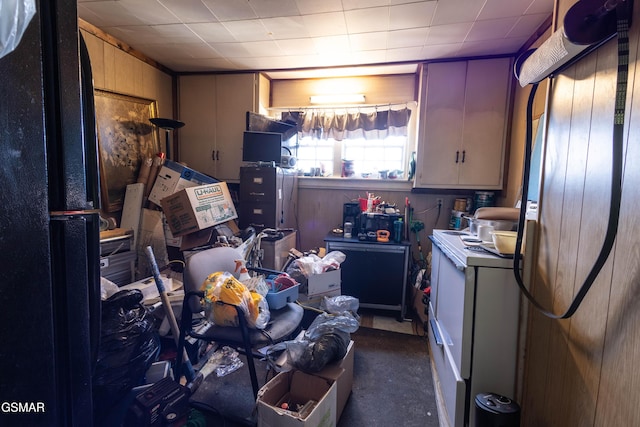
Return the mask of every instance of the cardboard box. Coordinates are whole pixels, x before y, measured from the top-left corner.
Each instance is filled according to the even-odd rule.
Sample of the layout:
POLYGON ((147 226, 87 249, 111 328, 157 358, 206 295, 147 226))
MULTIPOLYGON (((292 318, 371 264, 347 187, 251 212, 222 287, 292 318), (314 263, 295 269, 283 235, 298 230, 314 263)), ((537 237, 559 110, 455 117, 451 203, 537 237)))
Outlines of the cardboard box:
POLYGON ((354 358, 354 341, 351 340, 347 349, 347 353, 341 360, 329 364, 315 375, 334 381, 336 385, 336 397, 337 401, 336 410, 336 417, 335 422, 338 423, 352 390, 353 382, 354 358))
POLYGON ((263 386, 259 391, 257 399, 258 417, 258 427, 327 427, 336 426, 336 385, 334 381, 314 375, 309 374, 296 370, 281 372, 263 386), (317 402, 298 412, 291 410, 281 408, 283 402, 289 403, 292 410, 296 403, 304 404, 313 401, 317 402))
POLYGON ((219 182, 213 178, 198 172, 178 163, 166 159, 166 161, 160 170, 148 197, 149 200, 159 206, 161 205, 161 200, 166 197, 171 195, 185 188, 214 183, 219 182))
POLYGON ((162 208, 173 237, 178 237, 214 226, 221 223, 237 218, 237 213, 225 182, 185 188, 161 200, 162 208))
POLYGON ((315 299, 320 299, 325 296, 334 296, 341 295, 341 269, 330 271, 324 273, 312 275, 308 277, 308 282, 307 297, 312 300, 315 299))

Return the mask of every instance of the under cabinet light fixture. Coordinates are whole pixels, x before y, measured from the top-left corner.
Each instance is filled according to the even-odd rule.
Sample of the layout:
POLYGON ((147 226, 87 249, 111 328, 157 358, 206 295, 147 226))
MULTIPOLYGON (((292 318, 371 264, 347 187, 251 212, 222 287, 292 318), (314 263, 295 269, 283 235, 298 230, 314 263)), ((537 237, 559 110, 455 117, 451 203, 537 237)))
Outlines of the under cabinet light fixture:
POLYGON ((310 96, 310 104, 350 104, 365 103, 365 94, 327 94, 325 95, 314 95, 310 96))

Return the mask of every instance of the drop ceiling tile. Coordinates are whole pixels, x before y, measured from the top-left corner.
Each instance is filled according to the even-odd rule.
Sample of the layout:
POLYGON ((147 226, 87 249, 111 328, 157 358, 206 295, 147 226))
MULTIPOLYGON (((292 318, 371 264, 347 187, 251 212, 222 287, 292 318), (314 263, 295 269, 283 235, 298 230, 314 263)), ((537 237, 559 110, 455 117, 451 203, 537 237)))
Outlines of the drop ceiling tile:
POLYGON ((345 17, 349 34, 380 31, 387 31, 389 28, 389 7, 377 7, 375 8, 360 9, 345 11, 345 17))
POLYGON ((229 21, 223 23, 231 35, 239 42, 266 40, 272 39, 260 20, 244 20, 242 21, 229 21))
POLYGON ((295 0, 251 0, 249 3, 260 18, 264 18, 282 16, 290 16, 299 15, 299 14, 295 0))
POLYGON ((422 49, 421 57, 428 59, 435 59, 454 58, 459 56, 459 50, 463 43, 448 43, 446 44, 439 44, 424 46, 422 49))
POLYGON ((329 54, 341 52, 350 51, 349 42, 349 36, 343 35, 345 36, 332 36, 313 38, 317 53, 318 52, 321 54, 329 54))
POLYGON ((397 30, 388 32, 387 44, 387 48, 391 49, 400 48, 420 46, 424 45, 426 39, 430 28, 424 27, 422 28, 415 28, 404 30, 397 30))
POLYGON ((286 17, 266 18, 260 20, 272 38, 276 40, 308 37, 309 33, 302 17, 300 16, 290 16, 286 17))
POLYGON ((210 23, 198 23, 188 24, 187 27, 203 40, 206 42, 234 42, 235 38, 231 35, 226 27, 222 23, 216 22, 210 23))
POLYGON ((506 2, 503 0, 486 0, 486 2, 478 16, 478 20, 489 20, 520 15, 524 13, 531 3, 531 0, 513 0, 506 2))
POLYGON ((258 57, 273 57, 282 55, 282 51, 280 49, 278 45, 275 41, 269 40, 271 41, 260 41, 243 43, 243 47, 251 56, 258 57))
POLYGON ((554 4, 554 0, 533 0, 529 7, 525 12, 527 14, 536 14, 541 13, 550 16, 553 10, 554 4))
POLYGON ((89 22, 96 26, 101 27, 130 26, 128 25, 143 25, 147 23, 132 14, 118 2, 114 1, 100 1, 98 2, 91 2, 83 3, 81 8, 79 6, 79 11, 84 10, 90 12, 93 18, 89 22))
POLYGON ((185 23, 206 22, 213 22, 217 21, 216 17, 213 14, 202 2, 201 0, 157 0, 172 13, 179 18, 181 22, 185 23))
POLYGON ((354 52, 350 55, 350 64, 379 64, 384 63, 388 60, 387 57, 387 50, 370 50, 372 51, 354 52))
POLYGON ((343 0, 342 3, 345 11, 349 10, 360 9, 372 8, 382 6, 389 6, 389 0, 343 0))
POLYGON ((210 46, 223 57, 231 59, 236 58, 246 58, 250 56, 249 52, 245 48, 243 43, 209 43, 210 46))
POLYGON ((310 36, 314 37, 338 35, 347 33, 347 29, 345 17, 342 12, 330 12, 332 13, 327 13, 308 15, 303 16, 303 22, 310 36))
POLYGON ((456 23, 471 22, 475 20, 486 0, 441 0, 438 1, 431 25, 435 26, 456 23))
POLYGON ((325 0, 321 1, 315 0, 296 0, 297 8, 301 15, 305 15, 321 13, 342 11, 342 0, 325 0))
POLYGON ((387 32, 376 32, 374 33, 369 33, 351 34, 349 37, 351 50, 355 52, 360 50, 367 51, 383 49, 387 47, 387 32))
POLYGON ((389 19, 389 29, 392 30, 400 29, 424 27, 429 25, 432 19, 436 6, 436 2, 420 2, 415 3, 392 6, 389 9, 390 14, 389 19))
POLYGON ((277 40, 276 42, 284 55, 293 55, 312 54, 316 54, 316 46, 312 38, 304 38, 302 39, 297 39, 277 40))
POLYGON ((458 23, 456 24, 442 25, 430 27, 429 33, 426 40, 426 45, 453 44, 462 42, 466 39, 467 35, 471 28, 472 24, 470 23, 458 23))
POLYGON ((158 36, 155 31, 151 27, 142 25, 137 25, 135 26, 105 27, 104 30, 109 34, 120 40, 129 40, 134 41, 138 44, 158 44, 158 36))
POLYGON ((503 18, 479 21, 476 21, 472 26, 465 41, 478 41, 498 39, 505 37, 517 22, 517 18, 511 17, 503 18))
POLYGON ((216 17, 218 20, 223 22, 250 19, 255 19, 258 17, 256 13, 250 5, 250 2, 241 0, 242 1, 232 0, 202 0, 202 1, 216 17))
POLYGON ((386 61, 391 62, 418 61, 422 59, 421 55, 422 53, 422 47, 410 47, 406 48, 391 49, 387 50, 386 61))
POLYGON ((507 33, 506 37, 530 37, 542 24, 548 17, 548 14, 533 14, 531 15, 525 15, 519 18, 516 22, 512 29, 507 33))
POLYGON ((142 21, 150 25, 157 24, 165 24, 180 23, 180 19, 164 7, 155 1, 127 0, 119 0, 117 3, 125 9, 128 14, 135 16, 142 21))

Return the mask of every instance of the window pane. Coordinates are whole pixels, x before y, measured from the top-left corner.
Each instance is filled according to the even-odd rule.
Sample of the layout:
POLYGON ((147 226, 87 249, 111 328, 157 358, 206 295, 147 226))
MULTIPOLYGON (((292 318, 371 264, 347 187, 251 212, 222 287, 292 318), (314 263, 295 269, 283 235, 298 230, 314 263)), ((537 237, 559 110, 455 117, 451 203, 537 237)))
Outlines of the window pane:
POLYGON ((363 174, 371 174, 371 178, 378 178, 378 171, 386 171, 399 170, 405 172, 405 153, 407 141, 407 137, 401 136, 391 136, 381 140, 374 140, 361 138, 343 140, 341 144, 333 139, 323 140, 311 139, 310 137, 300 138, 298 150, 297 148, 298 168, 307 173, 313 168, 320 167, 326 175, 332 175, 335 170, 335 175, 339 176, 341 172, 341 164, 334 165, 334 152, 342 145, 341 159, 352 160, 354 164, 355 176, 359 178, 363 174))

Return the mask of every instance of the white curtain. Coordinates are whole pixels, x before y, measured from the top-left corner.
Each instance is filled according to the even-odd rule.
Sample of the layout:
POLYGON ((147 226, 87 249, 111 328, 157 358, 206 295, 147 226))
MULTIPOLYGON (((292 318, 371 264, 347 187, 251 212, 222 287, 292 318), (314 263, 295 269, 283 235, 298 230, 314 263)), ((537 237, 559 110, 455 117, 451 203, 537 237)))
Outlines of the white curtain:
POLYGON ((388 136, 406 136, 408 123, 412 111, 407 107, 397 110, 376 108, 374 112, 367 112, 343 110, 333 110, 313 109, 302 111, 290 111, 282 114, 282 121, 296 123, 300 137, 310 136, 319 139, 331 139, 338 140, 363 138, 367 139, 383 139, 388 136))

